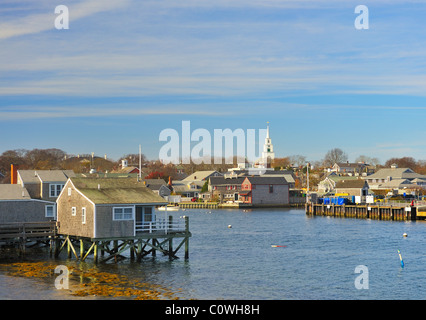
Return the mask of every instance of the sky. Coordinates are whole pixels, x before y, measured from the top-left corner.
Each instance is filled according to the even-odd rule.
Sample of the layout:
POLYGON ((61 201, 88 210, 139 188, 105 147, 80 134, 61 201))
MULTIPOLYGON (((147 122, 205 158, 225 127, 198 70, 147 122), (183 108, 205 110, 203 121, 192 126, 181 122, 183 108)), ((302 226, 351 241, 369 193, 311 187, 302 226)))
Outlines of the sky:
POLYGON ((276 158, 302 154, 309 161, 321 160, 329 149, 339 148, 347 153, 351 162, 361 155, 378 158, 382 163, 391 158, 409 156, 419 160, 426 160, 426 21, 426 5, 425 1, 279 0, 55 0, 3 0, 0 4, 0 154, 6 150, 44 148, 58 148, 70 154, 94 154, 116 160, 129 153, 138 153, 140 144, 147 159, 158 160, 160 149, 167 143, 159 139, 162 130, 173 129, 182 137, 182 123, 189 120, 191 130, 204 129, 213 136, 215 129, 264 130, 268 121, 276 158), (361 15, 354 10, 359 4, 368 7, 368 29, 356 29, 355 20, 361 15), (57 29, 54 21, 62 23, 63 12, 54 13, 58 5, 66 5, 69 15, 68 29, 57 29))

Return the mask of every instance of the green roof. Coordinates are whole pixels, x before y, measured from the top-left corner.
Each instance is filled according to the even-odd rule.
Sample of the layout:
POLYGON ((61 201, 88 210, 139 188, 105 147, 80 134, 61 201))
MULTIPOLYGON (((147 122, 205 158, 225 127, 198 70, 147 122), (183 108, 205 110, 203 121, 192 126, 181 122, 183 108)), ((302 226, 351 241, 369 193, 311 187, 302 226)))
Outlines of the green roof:
POLYGON ((167 200, 156 194, 150 189, 143 184, 143 182, 139 182, 133 178, 72 178, 70 179, 74 186, 95 204, 156 204, 160 205, 167 204, 167 200))

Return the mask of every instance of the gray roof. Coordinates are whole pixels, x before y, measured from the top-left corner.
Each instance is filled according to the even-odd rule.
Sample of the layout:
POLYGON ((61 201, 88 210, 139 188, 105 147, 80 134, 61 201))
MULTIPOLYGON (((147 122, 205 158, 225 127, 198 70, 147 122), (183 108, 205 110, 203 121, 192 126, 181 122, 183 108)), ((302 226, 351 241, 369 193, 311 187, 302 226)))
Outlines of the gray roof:
POLYGON ((31 198, 26 188, 16 184, 0 184, 0 200, 30 200, 31 198))
POLYGON ((122 178, 72 178, 70 179, 74 186, 95 204, 156 204, 160 205, 168 203, 162 197, 156 194, 142 183, 137 181, 136 179, 122 178))
POLYGON ((204 180, 208 178, 213 175, 222 176, 223 174, 217 171, 213 170, 208 170, 210 171, 197 171, 190 175, 181 181, 187 181, 204 180))
POLYGON ((368 186, 368 184, 365 180, 359 179, 352 179, 348 180, 341 180, 337 182, 335 187, 336 189, 341 188, 354 188, 359 189, 357 188, 362 188, 365 186, 369 187, 368 186))
POLYGON ((288 183, 284 177, 279 177, 271 176, 273 177, 261 176, 255 176, 251 177, 246 177, 250 182, 252 184, 261 184, 268 185, 266 184, 275 185, 279 185, 288 184, 288 183))
POLYGON ((18 170, 19 175, 24 184, 27 183, 40 183, 41 181, 46 182, 65 182, 71 177, 75 177, 75 173, 71 170, 18 170))
POLYGON ((407 179, 422 178, 426 178, 426 176, 416 173, 411 169, 409 168, 386 168, 378 170, 376 173, 366 177, 366 179, 386 179, 387 177, 391 177, 394 179, 407 179))
POLYGON ((210 185, 214 186, 225 185, 241 185, 242 183, 245 179, 245 177, 227 178, 222 177, 224 176, 212 176, 214 177, 210 177, 209 180, 210 185))

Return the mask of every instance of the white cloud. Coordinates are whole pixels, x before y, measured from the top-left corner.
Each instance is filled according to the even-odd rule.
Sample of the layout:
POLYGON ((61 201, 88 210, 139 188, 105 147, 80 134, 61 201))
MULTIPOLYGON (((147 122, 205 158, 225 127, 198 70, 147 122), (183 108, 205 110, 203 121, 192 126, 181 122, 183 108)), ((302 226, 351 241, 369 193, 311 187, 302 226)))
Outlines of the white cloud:
MULTIPOLYGON (((57 16, 55 13, 55 9, 58 3, 54 4, 51 2, 45 1, 42 5, 43 13, 30 14, 26 16, 15 19, 9 17, 8 21, 0 23, 0 40, 30 34, 34 34, 56 28, 55 27, 54 22, 57 16)), ((74 21, 100 12, 113 10, 119 8, 128 4, 130 0, 101 1, 103 0, 89 0, 74 4, 74 3, 67 5, 70 12, 70 19, 74 21)), ((3 13, 11 12, 9 8, 9 11, 3 11, 3 13)), ((20 10, 24 10, 21 6, 20 10)))

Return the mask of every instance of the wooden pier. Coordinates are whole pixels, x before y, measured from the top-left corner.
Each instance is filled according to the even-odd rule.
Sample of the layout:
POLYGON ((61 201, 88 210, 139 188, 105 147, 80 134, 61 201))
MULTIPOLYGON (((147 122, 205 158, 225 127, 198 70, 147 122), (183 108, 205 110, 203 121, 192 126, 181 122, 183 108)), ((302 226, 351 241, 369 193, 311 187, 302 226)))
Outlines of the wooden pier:
POLYGON ((10 246, 17 247, 20 255, 24 255, 28 246, 37 243, 42 243, 50 248, 50 253, 58 257, 62 250, 67 250, 67 257, 72 259, 73 255, 77 260, 84 261, 89 255, 93 255, 94 262, 98 262, 99 258, 103 262, 113 259, 117 261, 125 257, 121 254, 130 249, 130 258, 139 261, 145 256, 149 254, 156 256, 157 251, 162 253, 172 259, 179 258, 176 253, 184 246, 184 255, 185 259, 189 259, 189 239, 192 235, 189 229, 189 218, 184 216, 184 223, 177 221, 173 221, 173 217, 170 215, 168 221, 146 223, 135 228, 135 236, 130 237, 110 238, 88 238, 62 234, 57 233, 57 221, 45 222, 17 223, 6 223, 0 224, 0 246, 10 246), (180 240, 176 247, 173 240, 180 240))
POLYGON ((25 254, 26 248, 29 245, 34 246, 32 245, 43 243, 44 245, 48 245, 53 249, 53 241, 57 236, 56 221, 50 221, 48 222, 36 222, 14 223, 4 223, 0 224, 0 245, 5 246, 18 246, 19 252, 21 255, 25 254))
POLYGON ((183 225, 173 221, 173 217, 169 215, 169 222, 160 224, 153 222, 143 226, 139 226, 136 230, 136 235, 131 237, 109 238, 88 238, 69 235, 62 235, 62 239, 58 238, 55 253, 56 258, 64 248, 67 247, 67 254, 68 258, 74 257, 78 260, 84 261, 89 254, 93 254, 94 261, 98 262, 100 253, 101 261, 105 262, 112 259, 116 261, 125 257, 121 254, 126 250, 130 250, 130 258, 139 261, 145 256, 149 254, 156 256, 157 250, 172 259, 180 258, 176 254, 183 245, 184 247, 184 255, 185 259, 189 259, 189 239, 192 235, 189 230, 189 217, 184 217, 185 224, 183 225), (179 239, 180 243, 175 248, 173 239, 179 239))
POLYGON ((404 221, 413 220, 417 220, 417 209, 415 206, 403 205, 375 205, 371 204, 355 205, 339 205, 331 204, 327 205, 321 204, 306 203, 305 208, 307 215, 318 216, 328 216, 346 218, 354 218, 378 220, 404 221))

